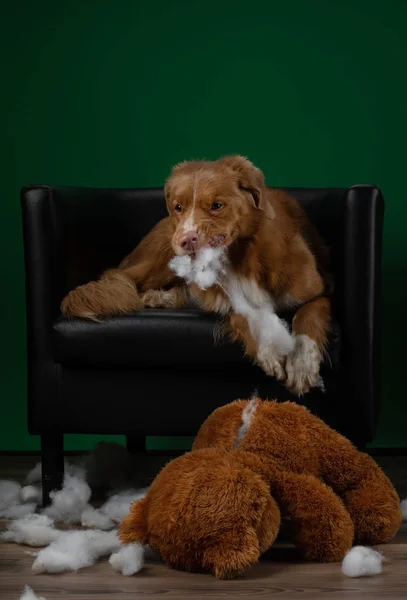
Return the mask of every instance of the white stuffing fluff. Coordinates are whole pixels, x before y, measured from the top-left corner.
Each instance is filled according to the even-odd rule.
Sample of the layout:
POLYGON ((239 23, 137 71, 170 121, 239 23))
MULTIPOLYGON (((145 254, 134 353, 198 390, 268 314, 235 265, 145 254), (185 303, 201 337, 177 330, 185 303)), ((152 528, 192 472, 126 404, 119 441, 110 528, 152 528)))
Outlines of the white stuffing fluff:
POLYGON ((86 477, 86 468, 84 464, 81 463, 85 462, 83 458, 80 464, 72 463, 68 463, 66 460, 64 463, 64 473, 69 475, 73 477, 76 477, 80 479, 85 479, 86 477))
POLYGON ((88 505, 89 500, 91 496, 91 489, 83 478, 78 475, 72 475, 66 473, 64 479, 63 486, 61 490, 51 492, 50 496, 52 500, 52 504, 43 510, 44 514, 55 520, 62 521, 68 524, 73 523, 79 523, 81 520, 81 516, 84 510, 88 505))
POLYGON ((33 513, 37 507, 37 503, 30 503, 26 504, 23 504, 12 506, 2 512, 2 517, 9 519, 18 519, 33 513))
MULTIPOLYGON (((27 484, 36 484, 41 483, 42 475, 42 466, 40 462, 31 469, 27 475, 25 480, 27 484)), ((80 476, 84 473, 84 469, 83 465, 72 464, 67 461, 64 461, 64 469, 65 473, 69 473, 71 475, 76 475, 80 476)))
POLYGON ((247 403, 242 412, 242 422, 238 430, 236 439, 234 443, 234 447, 237 447, 242 441, 250 427, 253 417, 258 407, 258 403, 256 398, 252 398, 249 403, 247 403))
POLYGON ((213 286, 221 277, 225 272, 225 261, 226 253, 224 247, 210 248, 203 248, 197 255, 194 265, 194 280, 199 287, 204 290, 213 286))
POLYGON ((20 484, 16 482, 7 480, 2 480, 0 483, 0 517, 11 519, 18 519, 35 511, 36 509, 39 497, 37 491, 34 492, 34 488, 27 490, 27 487, 22 488, 20 484))
POLYGON ((41 482, 42 474, 42 466, 40 462, 35 465, 35 467, 30 470, 26 478, 26 483, 29 484, 33 484, 41 482))
POLYGON ((6 480, 0 480, 0 516, 4 516, 4 512, 12 507, 20 504, 20 496, 21 486, 17 482, 6 480))
POLYGON ((210 247, 206 247, 197 252, 195 260, 188 256, 175 256, 169 263, 170 269, 174 271, 177 276, 183 278, 189 283, 194 283, 204 290, 208 289, 221 280, 223 274, 225 274, 226 260, 226 248, 224 246, 214 248, 210 247))
POLYGON ((66 571, 76 571, 94 564, 98 558, 112 553, 116 551, 120 548, 120 543, 116 531, 106 532, 100 531, 86 530, 84 531, 67 531, 61 532, 57 539, 38 553, 37 557, 32 566, 32 570, 36 573, 60 573, 66 571))
POLYGON ((8 525, 8 530, 0 534, 0 539, 7 542, 15 542, 20 544, 24 544, 35 547, 39 547, 47 545, 56 540, 60 532, 54 528, 54 523, 50 518, 45 515, 31 514, 22 518, 11 521, 8 525))
POLYGON ((42 597, 38 597, 31 588, 27 585, 26 585, 22 594, 20 598, 20 600, 45 600, 45 598, 41 596, 42 597))
POLYGON ((320 389, 324 394, 326 390, 325 385, 325 384, 321 375, 318 375, 315 387, 320 389))
POLYGON ((372 548, 363 546, 354 546, 344 557, 342 564, 342 572, 349 577, 354 577, 373 576, 382 572, 382 564, 385 560, 383 555, 372 548))
MULTIPOLYGON (((35 573, 75 571, 91 565, 100 557, 113 554, 111 563, 114 568, 126 575, 134 574, 143 567, 144 548, 137 544, 130 548, 126 546, 122 553, 117 531, 118 523, 129 513, 131 503, 144 497, 148 489, 124 489, 132 480, 134 485, 138 470, 134 463, 134 459, 125 448, 105 443, 99 445, 93 453, 79 465, 65 462, 65 474, 62 489, 51 492, 51 503, 39 515, 35 512, 42 495, 41 484, 41 463, 37 464, 27 475, 24 487, 13 481, 0 481, 0 515, 11 519, 5 532, 0 533, 0 541, 13 542, 43 549, 29 554, 36 557, 32 567, 35 573), (105 488, 116 489, 101 508, 96 509, 89 504, 91 493, 90 481, 96 489, 105 488), (79 524, 88 529, 63 531, 57 529, 53 522, 60 522, 66 525, 79 524)), ((31 600, 33 592, 27 587, 25 600, 31 600)))
POLYGON ((27 485, 22 488, 20 494, 21 501, 24 503, 29 502, 37 504, 41 498, 41 489, 39 486, 27 485))
POLYGON ((191 282, 193 281, 192 276, 193 278, 192 258, 186 254, 182 256, 177 256, 172 259, 169 263, 170 269, 174 271, 177 276, 191 282))
POLYGON ((147 494, 147 488, 140 490, 128 490, 112 495, 108 501, 101 507, 100 511, 111 519, 116 522, 120 522, 123 518, 129 514, 130 510, 130 506, 132 503, 141 499, 147 494))
POLYGON ((144 562, 144 547, 137 543, 124 545, 115 553, 110 556, 109 562, 114 569, 120 572, 125 576, 131 576, 138 572, 143 568, 144 562))
POLYGON ((99 510, 90 505, 86 507, 81 516, 81 524, 83 527, 92 528, 103 530, 108 530, 112 529, 115 525, 114 521, 108 516, 104 514, 99 510))
POLYGON ((403 521, 407 521, 407 499, 405 499, 401 501, 401 508, 403 519, 403 521))

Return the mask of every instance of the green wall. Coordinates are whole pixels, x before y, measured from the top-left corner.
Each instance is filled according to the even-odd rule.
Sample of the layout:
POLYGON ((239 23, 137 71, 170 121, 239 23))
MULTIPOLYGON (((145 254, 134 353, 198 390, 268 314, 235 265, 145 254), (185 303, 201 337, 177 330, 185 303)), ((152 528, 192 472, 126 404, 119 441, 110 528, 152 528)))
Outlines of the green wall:
MULTIPOLYGON (((403 224, 406 218, 405 175, 407 127, 406 114, 407 5, 405 0, 264 0, 208 0, 204 2, 160 0, 74 0, 63 2, 52 0, 3 0, 0 7, 2 84, 0 97, 1 147, 1 296, 0 449, 38 449, 38 439, 26 435, 26 403, 23 257, 19 200, 19 187, 30 182, 98 186, 161 186, 172 164, 186 158, 214 158, 225 153, 244 153, 265 171, 269 185, 347 186, 359 182, 373 182, 382 188, 387 204, 384 252, 384 369, 383 406, 376 446, 407 446, 407 411, 403 320, 398 317, 405 314, 407 241, 403 224)), ((95 436, 68 436, 67 448, 86 448, 95 442, 95 436)))

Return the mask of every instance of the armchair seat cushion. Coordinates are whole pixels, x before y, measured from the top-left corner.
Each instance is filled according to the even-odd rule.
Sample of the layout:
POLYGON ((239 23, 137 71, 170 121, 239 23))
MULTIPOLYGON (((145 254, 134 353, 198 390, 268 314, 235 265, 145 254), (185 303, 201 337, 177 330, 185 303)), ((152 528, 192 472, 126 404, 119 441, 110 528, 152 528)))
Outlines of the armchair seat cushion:
MULTIPOLYGON (((238 344, 221 340, 215 343, 216 326, 218 322, 218 316, 198 310, 189 310, 149 309, 127 315, 108 318, 100 322, 94 322, 77 319, 58 318, 53 325, 54 361, 65 366, 77 366, 136 368, 160 368, 206 370, 251 369, 251 361, 244 357, 243 348, 238 344)), ((331 335, 328 350, 328 362, 333 369, 339 364, 340 342, 340 328, 335 322, 331 335)))

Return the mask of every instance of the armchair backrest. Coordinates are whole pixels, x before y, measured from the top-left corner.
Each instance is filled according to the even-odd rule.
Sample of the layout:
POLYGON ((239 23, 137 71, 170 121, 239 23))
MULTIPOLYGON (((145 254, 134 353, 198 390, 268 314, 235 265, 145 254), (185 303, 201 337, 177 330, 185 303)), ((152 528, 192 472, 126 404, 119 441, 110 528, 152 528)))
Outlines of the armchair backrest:
MULTIPOLYGON (((25 231, 35 229, 45 237, 42 241, 48 249, 54 274, 54 286, 55 300, 58 304, 65 294, 76 286, 97 278, 105 269, 117 266, 123 257, 133 249, 154 224, 167 214, 162 188, 138 189, 103 189, 68 187, 35 186, 23 189, 22 198, 25 215, 25 231), (43 222, 44 228, 38 226, 38 219, 43 222)), ((338 236, 338 226, 344 190, 336 189, 289 189, 287 190, 300 201, 326 241, 332 247, 334 263, 338 236)))

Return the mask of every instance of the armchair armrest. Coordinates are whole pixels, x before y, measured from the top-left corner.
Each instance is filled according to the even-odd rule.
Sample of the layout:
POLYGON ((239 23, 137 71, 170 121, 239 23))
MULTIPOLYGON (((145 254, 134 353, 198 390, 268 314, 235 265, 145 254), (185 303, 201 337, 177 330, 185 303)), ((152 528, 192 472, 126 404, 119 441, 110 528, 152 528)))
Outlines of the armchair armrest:
POLYGON ((381 331, 381 271, 382 237, 384 214, 384 202, 380 189, 370 185, 356 185, 346 191, 343 200, 340 229, 339 252, 342 256, 339 266, 338 279, 340 284, 335 291, 336 309, 341 323, 342 335, 342 396, 349 408, 347 412, 349 421, 348 428, 352 420, 352 407, 358 406, 357 412, 358 416, 354 424, 355 430, 363 421, 363 427, 370 431, 371 440, 376 431, 380 394, 380 382, 381 358, 380 353, 381 331))
POLYGON ((79 285, 99 277, 105 269, 117 266, 125 255, 133 250, 140 240, 166 213, 163 188, 141 189, 107 189, 38 185, 22 188, 21 195, 25 263, 27 330, 29 350, 29 361, 52 359, 52 324, 60 312, 60 302, 67 292, 79 285))
POLYGON ((23 188, 21 195, 25 269, 26 295, 27 328, 28 346, 35 348, 34 355, 50 359, 52 323, 57 314, 58 304, 55 294, 55 243, 51 209, 52 205, 52 189, 47 186, 33 186, 28 188, 23 188))
POLYGON ((52 191, 47 185, 22 189, 21 197, 24 248, 26 293, 27 351, 28 399, 27 407, 28 413, 28 429, 30 433, 36 433, 33 423, 35 414, 42 411, 38 405, 40 397, 48 396, 53 398, 56 388, 56 366, 53 361, 52 342, 52 323, 57 313, 57 303, 55 295, 55 272, 54 251, 55 243, 52 224, 52 215, 50 210, 52 191), (41 390, 41 394, 37 394, 37 390, 41 390))

